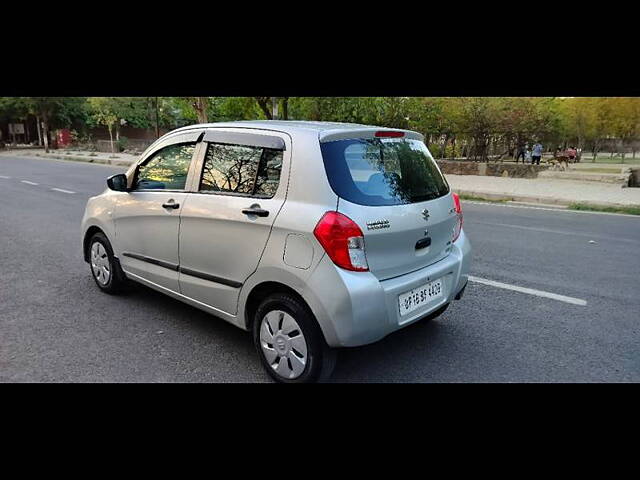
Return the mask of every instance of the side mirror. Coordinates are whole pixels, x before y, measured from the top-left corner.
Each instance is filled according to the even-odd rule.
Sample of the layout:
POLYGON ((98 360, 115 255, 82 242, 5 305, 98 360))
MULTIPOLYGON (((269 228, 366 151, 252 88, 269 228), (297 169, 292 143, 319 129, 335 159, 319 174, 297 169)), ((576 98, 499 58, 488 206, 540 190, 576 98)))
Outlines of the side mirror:
POLYGON ((127 191, 127 178, 125 174, 117 174, 108 178, 107 181, 108 188, 115 191, 123 192, 127 191))

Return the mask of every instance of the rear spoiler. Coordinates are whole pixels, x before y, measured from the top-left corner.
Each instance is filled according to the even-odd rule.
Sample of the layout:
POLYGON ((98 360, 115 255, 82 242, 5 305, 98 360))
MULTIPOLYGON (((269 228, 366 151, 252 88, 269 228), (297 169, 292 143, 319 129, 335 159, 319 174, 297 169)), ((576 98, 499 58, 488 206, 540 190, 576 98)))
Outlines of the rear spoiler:
POLYGON ((382 136, 386 136, 385 133, 402 133, 401 137, 415 140, 424 141, 424 136, 417 132, 401 129, 381 128, 372 127, 372 128, 348 130, 341 129, 321 131, 319 137, 320 143, 332 142, 332 141, 352 139, 371 138, 376 138, 382 136), (380 135, 376 135, 379 131, 380 135))

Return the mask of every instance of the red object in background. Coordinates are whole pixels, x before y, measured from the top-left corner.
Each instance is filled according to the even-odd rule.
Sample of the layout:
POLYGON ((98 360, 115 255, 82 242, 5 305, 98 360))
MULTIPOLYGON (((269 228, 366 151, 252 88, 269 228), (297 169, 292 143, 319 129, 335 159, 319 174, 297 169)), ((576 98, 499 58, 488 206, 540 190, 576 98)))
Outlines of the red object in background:
POLYGON ((71 133, 69 129, 61 129, 56 131, 56 143, 58 147, 58 148, 63 147, 69 146, 70 145, 72 140, 71 137, 71 133))

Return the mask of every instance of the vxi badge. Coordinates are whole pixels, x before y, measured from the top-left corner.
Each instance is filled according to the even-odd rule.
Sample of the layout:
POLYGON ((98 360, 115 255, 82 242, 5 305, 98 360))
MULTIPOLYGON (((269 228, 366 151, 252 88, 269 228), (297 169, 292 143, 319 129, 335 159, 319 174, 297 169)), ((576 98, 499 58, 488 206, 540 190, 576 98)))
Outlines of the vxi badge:
POLYGON ((390 228, 390 224, 389 220, 380 220, 372 222, 367 222, 367 229, 370 230, 375 230, 387 228, 390 228))

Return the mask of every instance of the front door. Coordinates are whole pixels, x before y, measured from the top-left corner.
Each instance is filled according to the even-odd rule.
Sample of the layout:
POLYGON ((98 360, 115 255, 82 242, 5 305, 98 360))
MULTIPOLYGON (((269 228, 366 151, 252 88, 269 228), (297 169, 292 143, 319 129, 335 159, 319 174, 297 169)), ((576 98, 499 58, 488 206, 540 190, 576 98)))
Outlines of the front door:
POLYGON ((182 294, 229 314, 236 314, 238 298, 242 284, 256 269, 269 237, 273 223, 285 200, 287 172, 283 172, 283 165, 287 165, 290 154, 290 141, 286 135, 274 133, 271 141, 265 140, 265 135, 235 134, 228 141, 235 144, 215 143, 225 141, 225 137, 218 132, 207 145, 196 193, 190 193, 181 214, 180 243, 180 286, 182 294))
POLYGON ((136 170, 132 191, 119 197, 115 213, 116 236, 119 249, 119 258, 124 271, 174 291, 179 292, 178 275, 178 245, 180 221, 180 214, 187 196, 185 190, 190 165, 195 152, 195 142, 188 142, 169 145, 157 151, 136 170))

